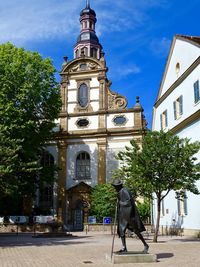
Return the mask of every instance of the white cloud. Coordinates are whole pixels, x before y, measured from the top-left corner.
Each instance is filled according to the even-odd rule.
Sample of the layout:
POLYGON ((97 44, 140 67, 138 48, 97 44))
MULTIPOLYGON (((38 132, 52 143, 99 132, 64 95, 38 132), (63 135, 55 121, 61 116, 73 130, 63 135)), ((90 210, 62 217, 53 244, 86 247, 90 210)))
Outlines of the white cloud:
POLYGON ((37 40, 60 37, 68 33, 73 32, 75 28, 78 28, 77 19, 74 15, 80 7, 80 0, 68 1, 65 3, 59 0, 45 0, 41 1, 37 0, 33 1, 19 0, 11 0, 6 3, 0 2, 0 15, 1 19, 0 30, 0 42, 4 42, 9 41, 22 44, 28 41, 37 40))
MULTIPOLYGON (((22 45, 27 42, 47 39, 52 38, 65 38, 70 37, 71 34, 77 34, 79 30, 79 24, 78 22, 80 10, 84 7, 85 3, 83 0, 41 0, 35 0, 31 1, 23 0, 8 0, 0 2, 0 15, 1 19, 0 28, 0 43, 10 41, 22 45)), ((137 27, 144 23, 148 17, 148 8, 159 6, 163 6, 164 0, 140 0, 139 2, 130 0, 100 0, 96 1, 91 1, 91 6, 95 9, 99 22, 97 25, 97 34, 106 34, 108 31, 113 32, 130 29, 137 27)))
POLYGON ((157 38, 151 41, 150 46, 150 48, 154 55, 161 57, 163 57, 167 56, 171 42, 172 41, 168 39, 165 37, 160 38, 162 39, 157 38))
POLYGON ((112 79, 114 77, 115 80, 119 80, 126 77, 132 75, 130 76, 137 74, 141 72, 141 68, 137 65, 134 63, 130 64, 124 64, 123 66, 121 63, 119 67, 116 67, 112 68, 112 71, 113 72, 109 73, 109 77, 110 75, 112 79))

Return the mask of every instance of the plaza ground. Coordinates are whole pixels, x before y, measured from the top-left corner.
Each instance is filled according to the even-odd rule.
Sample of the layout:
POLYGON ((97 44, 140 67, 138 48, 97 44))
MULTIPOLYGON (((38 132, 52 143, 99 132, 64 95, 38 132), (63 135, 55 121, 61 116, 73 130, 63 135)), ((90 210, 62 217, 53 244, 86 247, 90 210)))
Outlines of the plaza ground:
MULTIPOLYGON (((113 264, 108 261, 105 256, 106 253, 110 254, 113 236, 107 232, 88 232, 87 234, 84 232, 75 232, 72 237, 58 238, 33 238, 31 234, 19 234, 18 236, 15 234, 0 234, 0 267, 23 267, 27 266, 32 267, 75 267, 88 266, 92 267, 99 266, 103 267, 116 266, 123 267, 127 266, 138 267, 200 267, 200 240, 188 237, 166 236, 160 236, 157 243, 153 243, 151 236, 146 239, 150 247, 149 253, 157 254, 158 262, 154 263, 121 264, 113 264)), ((143 247, 142 243, 137 239, 133 238, 127 238, 127 244, 128 250, 135 251, 141 251, 143 247)), ((116 251, 120 249, 121 244, 120 239, 116 236, 114 250, 116 251)))

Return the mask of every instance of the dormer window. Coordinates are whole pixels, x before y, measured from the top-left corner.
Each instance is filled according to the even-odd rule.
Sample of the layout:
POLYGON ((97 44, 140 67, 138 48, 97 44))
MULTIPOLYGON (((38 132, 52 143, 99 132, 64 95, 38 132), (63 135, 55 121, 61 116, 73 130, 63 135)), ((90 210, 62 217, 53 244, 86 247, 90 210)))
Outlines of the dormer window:
POLYGON ((85 107, 88 105, 88 88, 86 84, 84 83, 82 84, 81 84, 78 90, 78 102, 80 106, 84 108, 85 107))

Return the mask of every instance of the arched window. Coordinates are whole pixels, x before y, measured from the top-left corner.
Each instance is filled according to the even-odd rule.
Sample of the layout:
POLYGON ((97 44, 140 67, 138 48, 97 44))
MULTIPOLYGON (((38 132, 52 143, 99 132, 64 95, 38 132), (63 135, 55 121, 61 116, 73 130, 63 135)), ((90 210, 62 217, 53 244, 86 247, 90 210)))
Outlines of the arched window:
POLYGON ((90 171, 90 155, 86 152, 82 152, 80 153, 79 153, 76 159, 76 179, 80 179, 82 180, 89 179, 91 178, 90 171))
POLYGON ((78 102, 81 107, 86 107, 88 103, 88 88, 86 84, 84 83, 80 85, 78 92, 78 102))

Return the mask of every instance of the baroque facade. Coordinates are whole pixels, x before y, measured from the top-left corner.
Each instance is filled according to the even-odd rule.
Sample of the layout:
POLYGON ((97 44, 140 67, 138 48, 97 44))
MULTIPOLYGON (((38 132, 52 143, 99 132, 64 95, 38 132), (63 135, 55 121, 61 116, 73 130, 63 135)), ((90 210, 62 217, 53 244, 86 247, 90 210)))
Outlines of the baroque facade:
POLYGON ((59 119, 59 126, 56 131, 54 141, 49 145, 48 149, 60 169, 58 174, 57 195, 54 207, 57 211, 58 217, 62 219, 69 228, 80 231, 83 227, 83 222, 87 222, 90 205, 90 196, 91 190, 95 185, 108 182, 111 178, 113 170, 117 168, 119 163, 115 158, 116 154, 128 146, 133 137, 139 144, 146 128, 146 122, 144 118, 143 111, 139 101, 139 97, 136 98, 136 105, 132 108, 127 108, 127 101, 125 97, 115 92, 110 89, 111 83, 106 76, 108 70, 103 49, 95 32, 96 16, 95 11, 91 9, 90 5, 87 1, 86 7, 80 12, 80 33, 74 48, 74 59, 70 61, 65 56, 61 72, 61 87, 62 109, 59 119))
MULTIPOLYGON (((159 130, 170 131, 182 138, 189 138, 192 142, 196 141, 200 141, 200 89, 199 85, 200 79, 200 37, 176 35, 172 42, 168 58, 155 105, 154 104, 152 129, 159 131, 159 130)), ((166 227, 173 225, 178 228, 184 229, 184 233, 187 234, 199 233, 200 229, 200 212, 198 205, 200 202, 200 196, 186 191, 183 198, 178 197, 177 192, 172 191, 164 200, 162 204, 162 209, 161 226, 166 227)), ((200 151, 196 156, 200 163, 200 151)), ((200 191, 200 181, 197 184, 200 191)), ((156 211, 153 212, 156 218, 156 211)))

